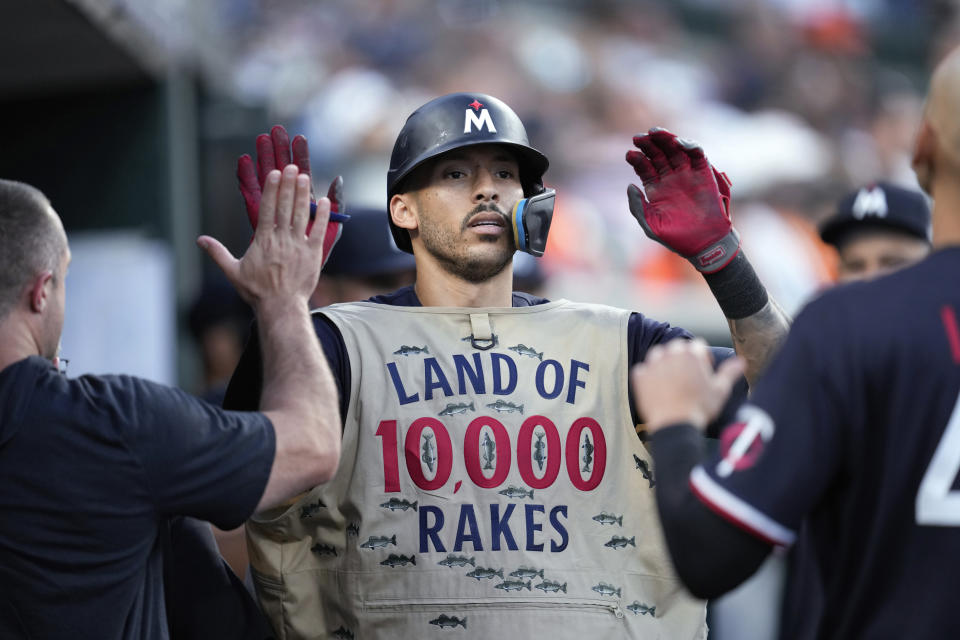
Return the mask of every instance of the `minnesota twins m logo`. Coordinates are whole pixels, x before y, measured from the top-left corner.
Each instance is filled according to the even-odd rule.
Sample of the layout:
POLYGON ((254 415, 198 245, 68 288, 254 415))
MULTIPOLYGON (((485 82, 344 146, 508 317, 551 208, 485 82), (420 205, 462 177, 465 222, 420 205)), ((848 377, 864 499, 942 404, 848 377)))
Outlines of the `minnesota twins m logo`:
POLYGON ((888 210, 888 206, 883 188, 875 187, 871 189, 864 188, 859 191, 852 206, 852 213, 856 219, 862 219, 868 215, 872 215, 881 218, 886 217, 888 210))
POLYGON ((481 109, 478 116, 473 110, 468 108, 465 112, 465 123, 463 133, 470 133, 473 126, 476 126, 478 132, 485 127, 491 133, 496 133, 496 129, 492 121, 490 114, 486 108, 481 109))

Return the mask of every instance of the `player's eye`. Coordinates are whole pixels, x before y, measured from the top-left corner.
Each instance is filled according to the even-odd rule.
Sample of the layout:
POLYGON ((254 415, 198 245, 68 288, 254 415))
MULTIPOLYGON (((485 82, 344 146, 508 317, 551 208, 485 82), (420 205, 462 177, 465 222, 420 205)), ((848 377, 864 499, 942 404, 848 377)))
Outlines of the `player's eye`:
POLYGON ((451 169, 446 172, 446 177, 457 180, 461 179, 466 176, 465 172, 458 169, 451 169))
POLYGON ((497 177, 501 179, 510 179, 514 177, 514 173, 507 169, 501 169, 496 172, 497 177))
POLYGON ((908 259, 902 256, 896 255, 886 255, 881 257, 880 264, 884 267, 891 267, 889 268, 899 267, 905 265, 908 261, 908 259))

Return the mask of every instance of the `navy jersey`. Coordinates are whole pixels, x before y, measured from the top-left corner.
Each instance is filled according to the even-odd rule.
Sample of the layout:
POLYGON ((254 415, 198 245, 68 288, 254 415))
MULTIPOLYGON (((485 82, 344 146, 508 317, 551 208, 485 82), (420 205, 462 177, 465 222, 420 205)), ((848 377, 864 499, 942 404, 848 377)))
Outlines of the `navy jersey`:
MULTIPOLYGON (((32 356, 0 370, 0 638, 110 638, 136 640, 168 638, 163 588, 164 548, 172 543, 178 556, 197 547, 166 527, 170 517, 180 514, 211 521, 223 528, 235 528, 252 514, 266 486, 274 456, 275 434, 269 419, 264 414, 224 412, 179 390, 127 376, 84 376, 71 380, 59 374, 47 360, 32 356)), ((209 581, 210 575, 199 575, 194 581, 209 581)))
MULTIPOLYGON (((262 366, 257 335, 254 330, 240 362, 230 381, 224 401, 224 407, 239 410, 258 410, 262 384, 262 366)), ((347 403, 350 396, 350 365, 345 345, 335 325, 321 314, 313 314, 315 329, 339 390, 341 416, 347 416, 347 403)), ((641 362, 650 346, 677 338, 692 339, 693 335, 684 329, 650 319, 639 313, 632 313, 628 323, 629 365, 641 362)), ((369 301, 384 304, 404 306, 422 306, 411 285, 391 293, 372 297, 369 301)), ((512 297, 512 307, 531 306, 546 303, 545 299, 521 292, 513 292, 512 297)), ((727 410, 732 411, 746 396, 747 386, 745 379, 737 386, 727 410)), ((732 349, 715 346, 712 350, 717 363, 733 355, 732 349)), ((642 417, 635 415, 635 422, 642 422, 642 417)))
POLYGON ((960 288, 955 288, 960 270, 960 248, 939 251, 922 263, 882 279, 833 289, 811 304, 799 315, 783 348, 732 425, 723 432, 719 453, 691 471, 690 487, 710 508, 762 539, 781 546, 793 543, 802 524, 822 579, 824 600, 818 636, 830 638, 892 637, 898 630, 913 638, 960 637, 960 627, 952 567, 960 562, 960 493, 956 486, 960 460, 960 332, 957 319, 960 308, 960 288))

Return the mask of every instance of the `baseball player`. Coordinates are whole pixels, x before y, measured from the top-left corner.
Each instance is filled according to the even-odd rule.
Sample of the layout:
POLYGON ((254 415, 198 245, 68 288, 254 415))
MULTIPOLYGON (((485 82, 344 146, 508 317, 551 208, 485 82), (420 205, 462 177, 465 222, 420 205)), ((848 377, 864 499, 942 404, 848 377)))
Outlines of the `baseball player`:
POLYGON ((931 218, 929 206, 923 194, 881 181, 861 188, 840 200, 836 213, 821 225, 820 234, 823 241, 835 247, 839 255, 839 282, 846 282, 880 276, 919 261, 930 253, 931 218))
MULTIPOLYGON (((632 428, 641 418, 631 412, 626 372, 655 344, 691 334, 639 314, 603 306, 546 300, 511 291, 513 252, 544 253, 555 194, 542 183, 548 159, 529 144, 522 122, 506 104, 488 94, 458 93, 436 98, 411 114, 396 140, 388 175, 389 226, 398 247, 415 256, 416 284, 362 303, 336 305, 315 311, 315 330, 339 385, 344 418, 343 453, 337 477, 285 507, 256 515, 247 525, 252 572, 260 600, 279 633, 289 638, 434 638, 455 632, 466 637, 647 638, 705 638, 704 603, 689 596, 676 579, 657 531, 651 490, 657 483, 648 455, 632 428)), ((645 192, 630 186, 629 207, 651 237, 689 258, 707 277, 754 377, 788 325, 742 254, 728 214, 729 183, 709 165, 701 149, 659 128, 637 138, 627 158, 643 181, 645 192)), ((229 386, 226 403, 231 408, 255 408, 260 391, 258 345, 250 344, 229 386)), ((294 138, 292 157, 285 133, 280 127, 258 141, 258 165, 264 169, 305 158, 303 138, 294 138)), ((244 193, 257 192, 252 160, 242 157, 239 172, 244 193)))
POLYGON ((922 187, 934 198, 933 252, 927 259, 884 278, 830 290, 800 313, 782 350, 734 422, 723 431, 719 454, 703 458, 697 430, 715 414, 736 374, 736 365, 722 365, 715 376, 703 346, 677 343, 653 350, 633 375, 634 391, 648 421, 658 476, 657 496, 664 532, 679 574, 694 594, 711 598, 733 587, 751 573, 773 547, 792 545, 799 533, 814 551, 824 596, 817 638, 886 638, 896 631, 912 638, 944 638, 960 636, 952 579, 946 571, 960 548, 960 505, 955 488, 960 464, 960 325, 957 318, 960 295, 950 282, 960 270, 960 123, 955 117, 960 104, 960 51, 954 50, 935 71, 913 162, 922 187))
MULTIPOLYGON (((927 256, 930 252, 931 216, 926 197, 921 193, 880 181, 847 194, 839 201, 836 212, 820 225, 821 238, 836 249, 839 257, 839 282, 843 283, 874 278, 913 264, 927 256)), ((822 607, 822 592, 815 562, 810 561, 814 553, 809 539, 802 539, 790 549, 788 571, 781 609, 781 635, 785 638, 815 638, 819 616, 814 614, 822 607)))

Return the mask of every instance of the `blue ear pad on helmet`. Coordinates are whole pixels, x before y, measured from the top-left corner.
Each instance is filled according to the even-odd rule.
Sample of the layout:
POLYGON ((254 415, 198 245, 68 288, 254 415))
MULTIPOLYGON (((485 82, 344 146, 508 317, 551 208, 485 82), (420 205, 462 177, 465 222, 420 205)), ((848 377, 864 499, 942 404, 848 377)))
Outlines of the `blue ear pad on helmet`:
POLYGON ((511 219, 517 250, 539 257, 544 254, 555 203, 555 189, 546 189, 533 197, 520 199, 513 208, 511 219))

